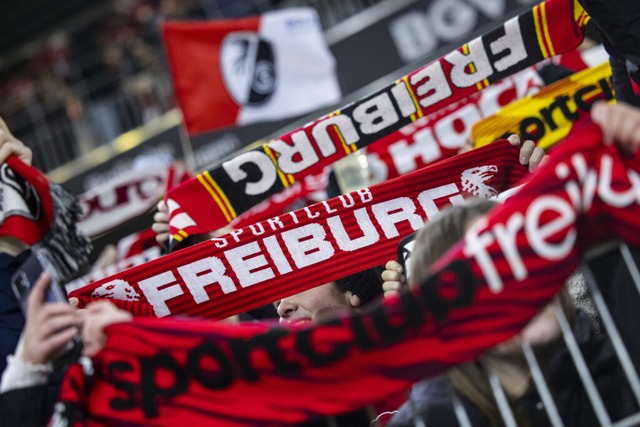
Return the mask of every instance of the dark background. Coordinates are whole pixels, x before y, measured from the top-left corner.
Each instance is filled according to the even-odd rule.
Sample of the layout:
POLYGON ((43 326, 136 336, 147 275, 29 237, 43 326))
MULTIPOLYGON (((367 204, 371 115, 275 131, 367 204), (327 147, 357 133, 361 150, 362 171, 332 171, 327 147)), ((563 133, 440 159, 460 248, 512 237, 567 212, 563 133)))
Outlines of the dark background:
POLYGON ((99 0, 0 0, 0 54, 5 54, 18 48, 23 43, 47 32, 69 19, 72 15, 77 16, 79 12, 88 11, 93 8, 101 6, 108 6, 108 2, 99 0))

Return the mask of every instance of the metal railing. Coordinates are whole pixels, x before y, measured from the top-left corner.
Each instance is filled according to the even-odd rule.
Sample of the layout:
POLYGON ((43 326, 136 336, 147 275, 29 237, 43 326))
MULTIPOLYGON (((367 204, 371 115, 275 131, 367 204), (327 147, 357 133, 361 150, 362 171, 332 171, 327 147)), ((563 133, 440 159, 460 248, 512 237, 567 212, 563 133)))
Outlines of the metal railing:
MULTIPOLYGON (((638 266, 640 262, 640 252, 624 244, 617 243, 595 249, 585 256, 581 270, 598 314, 604 332, 609 340, 615 354, 616 369, 620 369, 627 384, 621 384, 620 387, 628 387, 629 392, 624 396, 640 409, 640 378, 638 374, 640 363, 640 336, 636 327, 640 320, 640 271, 638 266)), ((582 351, 572 325, 557 300, 552 308, 562 330, 562 340, 578 374, 579 380, 582 386, 595 415, 597 424, 604 427, 624 427, 640 425, 640 410, 630 410, 615 419, 605 405, 605 399, 590 369, 588 358, 582 351)), ((540 362, 531 346, 523 341, 519 341, 531 373, 531 382, 537 393, 550 425, 554 427, 562 427, 566 426, 552 388, 548 382, 540 362)), ((497 407, 505 427, 518 426, 512 407, 498 379, 489 369, 485 369, 497 407)), ((451 398, 458 425, 465 427, 473 427, 472 423, 459 394, 451 387, 451 398)), ((420 418, 419 414, 414 414, 416 426, 432 427, 428 419, 420 418)))

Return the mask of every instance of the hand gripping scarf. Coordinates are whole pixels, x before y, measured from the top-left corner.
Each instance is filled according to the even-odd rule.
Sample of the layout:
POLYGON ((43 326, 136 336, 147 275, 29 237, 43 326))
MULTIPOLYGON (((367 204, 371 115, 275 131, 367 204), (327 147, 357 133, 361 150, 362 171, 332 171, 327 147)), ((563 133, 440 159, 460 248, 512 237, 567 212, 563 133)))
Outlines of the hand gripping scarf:
POLYGON ((93 298, 110 297, 121 307, 137 315, 155 315, 159 317, 180 314, 219 319, 250 310, 282 298, 386 262, 395 257, 396 246, 401 238, 422 227, 424 221, 449 204, 461 202, 464 197, 473 196, 488 198, 513 187, 528 170, 517 161, 519 148, 502 140, 487 146, 421 169, 410 174, 257 223, 171 254, 88 285, 70 293, 84 305, 93 298))
POLYGON ((432 275, 410 292, 315 326, 283 328, 260 324, 231 325, 204 321, 183 321, 176 319, 141 319, 107 328, 107 346, 93 358, 94 374, 86 378, 78 365, 69 371, 61 396, 60 414, 78 425, 189 425, 241 426, 246 425, 267 426, 306 421, 316 415, 338 414, 378 401, 420 379, 440 374, 453 365, 477 358, 481 352, 515 335, 557 292, 577 266, 580 254, 594 245, 619 237, 634 246, 640 245, 640 155, 630 156, 621 153, 614 145, 603 145, 599 127, 589 123, 562 143, 547 162, 522 189, 480 221, 432 268, 432 275))
POLYGON ((0 236, 11 236, 31 246, 32 250, 44 257, 51 268, 48 272, 55 280, 66 281, 87 261, 91 248, 88 238, 75 227, 80 215, 80 208, 74 196, 57 184, 51 182, 39 170, 26 164, 14 156, 9 156, 6 162, 0 165, 0 236))
POLYGON ((536 6, 530 11, 508 21, 498 28, 466 44, 428 65, 412 72, 377 92, 241 155, 199 175, 168 193, 167 202, 169 207, 172 241, 181 241, 189 235, 209 232, 225 226, 240 214, 307 175, 319 172, 324 166, 373 142, 428 114, 443 108, 544 59, 574 49, 583 39, 582 28, 589 19, 576 0, 549 0, 536 6))

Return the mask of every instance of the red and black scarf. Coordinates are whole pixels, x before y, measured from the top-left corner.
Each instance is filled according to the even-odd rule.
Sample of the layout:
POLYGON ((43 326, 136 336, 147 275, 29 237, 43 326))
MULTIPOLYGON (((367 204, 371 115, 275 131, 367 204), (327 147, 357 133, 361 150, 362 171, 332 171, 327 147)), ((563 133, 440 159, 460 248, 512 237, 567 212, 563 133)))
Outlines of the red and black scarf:
POLYGON ((91 248, 88 238, 75 227, 80 215, 80 208, 75 198, 58 184, 50 182, 39 170, 24 163, 15 156, 10 156, 0 167, 0 235, 13 237, 25 243, 45 258, 52 270, 47 272, 55 279, 60 281, 70 278, 87 261, 91 248))

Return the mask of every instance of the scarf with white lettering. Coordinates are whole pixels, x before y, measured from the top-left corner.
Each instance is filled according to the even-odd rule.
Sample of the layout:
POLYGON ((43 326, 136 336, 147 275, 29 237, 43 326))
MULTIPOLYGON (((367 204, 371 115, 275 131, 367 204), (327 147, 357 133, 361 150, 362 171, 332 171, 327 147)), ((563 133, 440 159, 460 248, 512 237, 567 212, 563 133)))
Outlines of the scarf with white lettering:
POLYGON ((523 188, 474 226, 432 269, 432 275, 411 291, 356 312, 312 326, 276 327, 257 323, 236 325, 174 319, 141 319, 107 328, 107 346, 93 358, 94 374, 86 378, 78 366, 73 367, 66 379, 59 413, 79 425, 172 425, 177 421, 192 425, 241 426, 246 425, 269 426, 306 421, 314 416, 335 414, 358 408, 403 389, 416 380, 440 374, 450 366, 477 358, 483 351, 515 335, 553 297, 576 268, 581 253, 599 243, 619 237, 634 246, 640 245, 640 156, 623 155, 615 146, 603 144, 599 128, 591 123, 568 138, 523 188))
POLYGON ((180 314, 219 319, 243 312, 386 262, 395 257, 396 246, 401 238, 417 230, 441 208, 469 196, 489 198, 512 187, 527 171, 517 160, 519 148, 503 140, 482 148, 451 158, 398 178, 356 191, 236 230, 230 233, 170 254, 91 284, 72 292, 70 296, 78 297, 82 305, 94 298, 113 298, 122 307, 138 315, 151 315, 150 305, 157 317, 180 314))
POLYGON ((443 108, 544 59, 577 48, 583 37, 582 28, 589 19, 576 0, 549 0, 536 6, 530 11, 508 21, 498 28, 462 46, 430 64, 412 72, 383 89, 241 155, 199 175, 169 192, 167 202, 169 207, 172 242, 180 242, 189 235, 204 233, 224 227, 241 213, 288 187, 308 174, 319 172, 325 166, 375 141, 428 114, 443 108))
POLYGON ((15 156, 10 156, 0 167, 0 236, 11 236, 31 246, 32 250, 39 253, 48 263, 48 272, 55 280, 62 281, 68 279, 79 270, 87 260, 91 249, 90 240, 75 227, 81 212, 75 197, 59 185, 50 181, 39 170, 24 163, 15 156))

